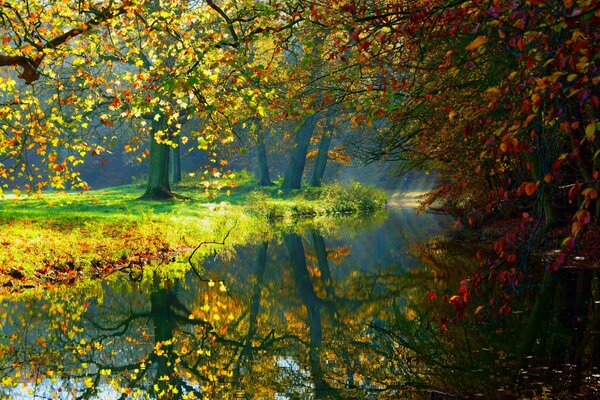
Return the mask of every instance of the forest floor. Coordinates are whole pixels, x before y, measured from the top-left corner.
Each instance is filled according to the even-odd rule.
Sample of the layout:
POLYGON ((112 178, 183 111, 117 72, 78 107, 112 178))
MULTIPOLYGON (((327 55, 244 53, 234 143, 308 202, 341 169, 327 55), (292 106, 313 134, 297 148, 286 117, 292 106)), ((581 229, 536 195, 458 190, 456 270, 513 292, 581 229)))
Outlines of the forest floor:
POLYGON ((384 193, 376 189, 356 184, 345 185, 335 184, 283 193, 277 185, 261 188, 244 173, 240 176, 211 181, 208 185, 202 181, 188 179, 171 187, 174 192, 190 199, 186 200, 158 201, 138 200, 144 190, 143 185, 127 185, 98 190, 73 193, 53 193, 24 197, 6 196, 0 200, 0 292, 12 292, 30 288, 75 282, 85 277, 100 277, 118 270, 140 268, 150 262, 161 263, 174 260, 188 254, 202 243, 207 243, 198 252, 209 252, 212 246, 227 237, 227 245, 250 244, 269 237, 279 228, 293 229, 302 224, 314 223, 314 218, 320 219, 319 225, 335 224, 330 216, 376 211, 384 207, 387 199, 384 193))

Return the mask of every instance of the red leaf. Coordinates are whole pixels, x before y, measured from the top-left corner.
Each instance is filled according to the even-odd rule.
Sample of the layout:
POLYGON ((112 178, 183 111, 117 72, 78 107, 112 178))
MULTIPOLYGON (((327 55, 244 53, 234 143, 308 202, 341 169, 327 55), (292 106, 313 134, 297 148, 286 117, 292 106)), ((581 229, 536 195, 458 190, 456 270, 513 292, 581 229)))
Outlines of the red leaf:
POLYGON ((576 220, 583 224, 589 224, 591 221, 591 216, 588 210, 582 210, 576 214, 576 220))
POLYGON ((524 189, 525 193, 527 196, 531 196, 537 191, 538 185, 537 183, 530 182, 525 184, 524 189))
POLYGON ((577 181, 571 188, 568 193, 568 198, 571 203, 575 197, 579 192, 581 188, 581 184, 577 181))

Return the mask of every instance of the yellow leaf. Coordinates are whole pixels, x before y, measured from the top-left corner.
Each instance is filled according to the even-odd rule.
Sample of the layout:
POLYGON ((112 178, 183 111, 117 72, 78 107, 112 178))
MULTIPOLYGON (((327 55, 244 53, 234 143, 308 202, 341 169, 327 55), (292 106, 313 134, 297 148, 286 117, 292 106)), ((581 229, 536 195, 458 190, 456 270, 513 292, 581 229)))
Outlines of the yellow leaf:
POLYGON ((586 137, 591 141, 593 141, 595 136, 594 134, 596 130, 596 127, 594 122, 593 122, 586 126, 585 131, 586 137))
POLYGON ((483 36, 479 36, 468 45, 468 46, 464 49, 469 51, 474 50, 478 48, 487 42, 487 39, 483 36))
POLYGON ((598 196, 598 192, 593 188, 588 188, 582 191, 582 196, 583 194, 584 198, 588 198, 588 197, 593 200, 597 198, 598 196))

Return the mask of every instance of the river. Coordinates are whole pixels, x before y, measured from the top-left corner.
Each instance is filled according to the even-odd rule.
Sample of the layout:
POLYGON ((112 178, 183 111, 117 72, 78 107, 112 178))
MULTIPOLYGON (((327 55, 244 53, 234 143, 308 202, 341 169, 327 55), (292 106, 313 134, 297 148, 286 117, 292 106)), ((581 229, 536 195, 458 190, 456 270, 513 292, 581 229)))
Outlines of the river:
MULTIPOLYGON (((598 283, 596 275, 566 275, 557 280, 554 304, 532 354, 521 356, 515 352, 531 303, 516 300, 510 318, 483 311, 454 325, 451 306, 441 299, 444 294, 452 294, 462 280, 478 267, 471 245, 444 240, 452 225, 447 218, 429 214, 417 216, 413 207, 389 209, 387 213, 361 219, 341 219, 336 229, 284 229, 273 238, 242 247, 218 249, 198 266, 199 274, 187 268, 186 260, 174 265, 149 265, 144 273, 133 271, 69 288, 2 300, 0 312, 3 318, 0 333, 0 395, 20 399, 58 398, 105 399, 150 398, 265 399, 535 398, 561 393, 574 397, 597 397, 600 384, 598 348, 598 283), (576 286, 589 281, 589 290, 581 290, 581 302, 569 308, 560 297, 574 278, 576 286)), ((473 298, 473 307, 489 301, 490 294, 484 292, 473 298)))

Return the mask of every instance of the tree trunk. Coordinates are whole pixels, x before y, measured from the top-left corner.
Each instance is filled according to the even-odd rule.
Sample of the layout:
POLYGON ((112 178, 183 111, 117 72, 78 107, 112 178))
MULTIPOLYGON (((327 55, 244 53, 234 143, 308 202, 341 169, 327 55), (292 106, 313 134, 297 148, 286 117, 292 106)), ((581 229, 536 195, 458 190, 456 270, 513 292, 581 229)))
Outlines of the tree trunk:
POLYGON ((321 186, 328 158, 328 153, 329 149, 332 139, 332 132, 324 132, 323 136, 320 142, 318 152, 311 182, 311 186, 317 187, 321 186))
MULTIPOLYGON (((536 181, 543 182, 546 173, 550 172, 552 167, 547 160, 551 160, 555 159, 557 153, 556 146, 546 142, 541 135, 542 127, 539 125, 535 151, 526 155, 526 159, 531 163, 531 170, 532 178, 536 181)), ((562 216, 560 211, 554 204, 552 196, 552 186, 542 183, 541 187, 542 193, 540 198, 544 219, 544 232, 548 231, 562 221, 562 216)))
POLYGON ((176 183, 181 182, 181 159, 180 144, 179 137, 175 137, 175 141, 178 146, 170 149, 170 174, 172 183, 176 183))
MULTIPOLYGON (((323 236, 317 231, 312 228, 311 234, 318 262, 319 269, 321 273, 321 281, 326 293, 327 299, 326 303, 326 308, 330 316, 330 321, 340 335, 345 329, 339 320, 340 313, 338 309, 339 300, 336 295, 328 260, 328 254, 323 236)), ((340 350, 346 367, 346 387, 355 385, 354 376, 354 370, 347 347, 343 346, 340 350)))
POLYGON ((311 115, 305 117, 297 130, 290 160, 282 186, 283 191, 289 191, 293 189, 300 189, 309 145, 318 119, 317 115, 311 115))
POLYGON ((563 219, 559 209, 554 205, 552 197, 551 188, 549 187, 544 187, 542 195, 542 203, 544 215, 545 224, 544 225, 545 231, 549 230, 554 227, 564 220, 563 219))
POLYGON ((257 152, 259 171, 259 186, 269 186, 274 185, 270 178, 265 140, 265 136, 264 132, 259 132, 257 139, 257 152))
POLYGON ((171 147, 165 144, 159 144, 156 140, 154 134, 163 126, 157 121, 152 121, 152 133, 151 137, 149 175, 146 190, 141 199, 169 199, 173 197, 170 191, 169 170, 169 155, 171 147))

